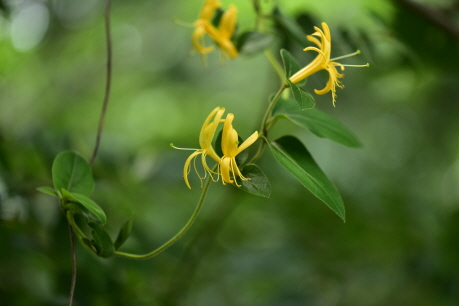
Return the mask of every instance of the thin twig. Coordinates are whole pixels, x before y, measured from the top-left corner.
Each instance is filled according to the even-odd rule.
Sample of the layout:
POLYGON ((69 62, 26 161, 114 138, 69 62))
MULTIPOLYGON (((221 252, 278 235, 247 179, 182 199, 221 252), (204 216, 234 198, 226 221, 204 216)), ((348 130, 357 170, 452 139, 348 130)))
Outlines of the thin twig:
POLYGON ((96 157, 99 149, 102 132, 105 120, 105 117, 109 100, 110 93, 111 87, 112 63, 112 42, 111 37, 110 16, 110 12, 111 0, 107 0, 106 3, 104 18, 105 20, 106 44, 107 52, 106 75, 106 81, 105 92, 101 114, 100 116, 98 129, 96 138, 96 142, 90 162, 91 166, 94 162, 96 157))
POLYGON ((68 306, 72 306, 74 293, 75 289, 76 279, 76 272, 77 274, 76 264, 75 245, 73 232, 72 227, 69 222, 68 224, 69 232, 71 248, 72 260, 72 278, 70 291, 68 303, 68 306))

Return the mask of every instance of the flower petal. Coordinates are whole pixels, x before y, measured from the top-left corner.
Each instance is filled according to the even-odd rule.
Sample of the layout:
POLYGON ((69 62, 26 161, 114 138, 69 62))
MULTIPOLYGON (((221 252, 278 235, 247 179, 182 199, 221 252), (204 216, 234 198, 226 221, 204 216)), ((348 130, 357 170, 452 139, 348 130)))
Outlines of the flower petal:
POLYGON ((198 26, 193 33, 192 38, 192 44, 195 50, 201 54, 205 54, 209 53, 214 50, 214 46, 209 46, 205 47, 204 44, 204 36, 206 32, 203 26, 198 26))
POLYGON ((235 155, 237 155, 254 143, 258 138, 258 131, 255 131, 252 135, 245 140, 238 148, 235 155))
POLYGON ((183 175, 185 182, 189 189, 191 189, 191 187, 188 180, 188 175, 191 161, 198 155, 204 153, 200 150, 197 150, 188 157, 186 161, 184 166, 184 170, 183 175))
POLYGON ((231 166, 231 158, 229 157, 223 157, 220 162, 220 166, 222 179, 223 184, 228 183, 233 183, 233 181, 230 176, 231 166))
POLYGON ((202 19, 210 21, 214 14, 216 9, 220 7, 221 5, 219 0, 207 0, 204 4, 202 10, 201 9, 200 19, 202 19))

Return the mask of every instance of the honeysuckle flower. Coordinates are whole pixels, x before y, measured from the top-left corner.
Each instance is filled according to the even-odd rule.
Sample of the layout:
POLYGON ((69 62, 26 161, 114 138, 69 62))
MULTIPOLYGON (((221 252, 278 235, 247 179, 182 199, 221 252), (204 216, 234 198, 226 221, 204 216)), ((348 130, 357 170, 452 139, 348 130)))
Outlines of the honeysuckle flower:
POLYGON ((213 159, 218 163, 221 159, 216 153, 212 145, 212 141, 217 128, 220 122, 223 122, 222 117, 226 109, 222 107, 216 107, 208 116, 205 121, 201 129, 199 138, 199 142, 201 149, 189 149, 194 151, 187 159, 184 166, 184 170, 183 174, 186 185, 191 189, 188 179, 188 175, 190 171, 191 163, 194 159, 194 165, 195 171, 198 176, 201 180, 204 179, 200 175, 196 168, 196 158, 201 154, 201 161, 205 172, 204 177, 205 178, 207 174, 211 175, 216 174, 218 175, 218 173, 213 172, 208 165, 206 160, 206 156, 209 156, 213 159))
POLYGON ((255 142, 258 138, 258 131, 255 132, 241 144, 239 146, 238 135, 237 131, 233 128, 232 123, 234 116, 231 112, 227 116, 224 122, 222 137, 222 148, 223 156, 220 161, 220 172, 222 179, 223 184, 236 182, 234 183, 239 187, 236 181, 236 176, 239 176, 244 181, 249 179, 243 176, 236 162, 236 156, 255 142), (233 180, 231 177, 231 172, 233 175, 233 180))
POLYGON ((217 0, 207 0, 204 5, 201 11, 200 18, 194 22, 195 30, 192 36, 192 46, 201 54, 206 54, 211 52, 214 50, 214 46, 205 46, 204 42, 204 38, 206 34, 214 40, 218 44, 224 55, 234 58, 238 55, 237 49, 236 48, 231 40, 234 32, 237 16, 237 8, 232 4, 227 11, 225 11, 221 17, 219 24, 217 29, 212 23, 211 19, 214 14, 216 9, 220 7, 220 2, 217 0))
POLYGON ((339 79, 344 77, 344 74, 339 73, 336 67, 338 65, 343 72, 345 66, 360 67, 368 67, 370 64, 362 65, 344 65, 334 60, 336 60, 349 57, 361 53, 359 51, 346 55, 330 59, 331 51, 331 37, 328 25, 324 22, 322 22, 323 31, 317 27, 313 27, 317 32, 307 36, 308 40, 314 43, 318 47, 308 47, 303 50, 308 52, 309 50, 318 52, 317 56, 313 61, 293 75, 289 79, 292 83, 296 83, 321 70, 326 70, 329 74, 329 79, 325 87, 321 90, 314 90, 317 95, 322 95, 332 91, 333 105, 335 105, 336 97, 336 86, 343 88, 345 87, 339 79), (316 38, 318 36, 320 40, 316 38))

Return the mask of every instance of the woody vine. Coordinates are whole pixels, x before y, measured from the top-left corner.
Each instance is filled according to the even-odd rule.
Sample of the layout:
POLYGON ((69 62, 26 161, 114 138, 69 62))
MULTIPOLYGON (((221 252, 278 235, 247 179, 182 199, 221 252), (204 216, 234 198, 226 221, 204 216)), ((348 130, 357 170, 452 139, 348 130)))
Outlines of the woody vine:
POLYGON ((90 166, 96 161, 98 149, 101 142, 105 116, 109 101, 111 82, 112 50, 110 28, 110 0, 106 4, 105 19, 107 58, 105 94, 93 153, 89 162, 77 153, 69 151, 58 154, 52 166, 53 187, 39 187, 39 191, 57 197, 62 211, 69 225, 73 264, 73 277, 68 305, 72 304, 76 275, 76 262, 73 239, 74 235, 86 249, 103 258, 116 256, 134 259, 147 259, 159 254, 175 242, 191 227, 203 205, 211 184, 220 183, 254 195, 268 198, 271 193, 269 179, 257 164, 260 157, 267 152, 271 153, 276 161, 296 178, 300 183, 345 221, 345 211, 343 201, 338 191, 314 160, 304 144, 296 137, 287 135, 271 140, 270 133, 272 128, 288 120, 322 138, 326 138, 349 147, 359 147, 360 143, 353 133, 331 116, 315 108, 314 95, 330 94, 333 105, 337 104, 337 91, 344 88, 343 81, 345 67, 366 67, 370 65, 347 65, 337 61, 360 54, 358 52, 332 58, 332 33, 325 21, 314 28, 311 35, 304 36, 293 20, 286 16, 277 8, 271 12, 263 12, 258 0, 252 1, 256 17, 254 28, 241 33, 237 32, 237 7, 230 4, 226 10, 219 0, 208 0, 204 2, 198 18, 192 25, 191 45, 207 66, 206 54, 219 50, 222 62, 230 66, 232 60, 247 60, 243 54, 263 53, 279 79, 279 89, 267 98, 268 104, 257 131, 253 131, 247 139, 242 139, 235 128, 238 116, 230 112, 223 106, 217 104, 213 110, 202 110, 203 124, 200 133, 196 136, 197 148, 183 148, 170 144, 175 149, 193 151, 185 161, 183 170, 184 188, 193 188, 188 175, 197 174, 202 191, 194 211, 184 226, 165 243, 144 254, 133 254, 121 250, 123 244, 129 238, 133 225, 130 219, 121 225, 118 236, 113 240, 105 229, 107 217, 102 207, 89 198, 95 186, 90 166), (276 49, 276 37, 266 24, 273 22, 301 41, 310 43, 304 46, 304 52, 315 52, 315 58, 303 68, 286 49, 276 49), (306 79, 324 70, 329 78, 322 89, 314 89, 314 94, 309 93, 305 84, 306 79), (255 150, 247 150, 254 145, 255 150))

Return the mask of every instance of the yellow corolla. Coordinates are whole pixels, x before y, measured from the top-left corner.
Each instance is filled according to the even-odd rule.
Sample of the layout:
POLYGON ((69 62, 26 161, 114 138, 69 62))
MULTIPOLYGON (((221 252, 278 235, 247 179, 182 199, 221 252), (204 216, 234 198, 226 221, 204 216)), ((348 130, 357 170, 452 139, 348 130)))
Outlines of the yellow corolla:
POLYGON ((193 23, 196 28, 192 36, 192 43, 194 48, 201 54, 206 54, 214 50, 214 46, 204 46, 204 37, 206 34, 215 41, 223 52, 223 54, 228 56, 231 58, 235 58, 238 53, 236 48, 231 40, 234 32, 237 16, 237 8, 232 4, 226 12, 222 15, 217 29, 212 23, 211 19, 214 14, 216 9, 220 7, 220 2, 217 0, 207 0, 202 9, 199 19, 193 23))
POLYGON ((236 176, 238 176, 243 180, 249 180, 243 176, 237 165, 236 160, 236 156, 255 142, 258 138, 258 131, 255 132, 240 145, 238 141, 238 135, 237 131, 233 128, 232 123, 234 115, 230 113, 227 116, 224 123, 222 138, 222 151, 224 156, 221 158, 220 165, 220 172, 222 179, 223 184, 236 182, 234 183, 239 187, 236 181, 236 176), (231 172, 233 175, 233 180, 231 177, 231 172))
MULTIPOLYGON (((212 141, 217 128, 220 122, 223 122, 222 117, 225 111, 225 109, 221 107, 217 107, 212 111, 206 119, 202 127, 199 138, 199 141, 201 149, 195 149, 195 152, 190 155, 186 161, 184 166, 184 170, 183 174, 186 185, 191 189, 188 179, 188 175, 190 171, 190 165, 193 160, 199 155, 201 155, 201 161, 205 172, 204 177, 208 174, 212 176, 214 174, 219 174, 214 172, 213 172, 207 164, 206 156, 209 156, 217 162, 220 162, 220 157, 216 153, 212 145, 212 141)), ((200 179, 204 179, 200 175, 196 168, 196 165, 194 165, 195 171, 200 179)))
POLYGON ((360 51, 350 54, 330 59, 331 51, 331 37, 328 25, 324 22, 322 22, 323 31, 317 27, 313 27, 317 32, 307 36, 307 39, 317 45, 317 47, 308 47, 303 50, 308 51, 310 50, 318 52, 317 56, 313 61, 289 78, 292 83, 296 83, 321 70, 327 70, 329 74, 329 79, 325 87, 321 90, 314 90, 317 95, 322 95, 332 91, 333 105, 335 105, 336 96, 336 86, 343 88, 345 87, 339 79, 344 77, 344 74, 340 74, 335 66, 339 66, 343 72, 345 66, 360 67, 368 67, 370 64, 362 65, 344 65, 334 61, 336 60, 352 56, 360 53, 360 51), (316 35, 320 40, 315 37, 316 35))

